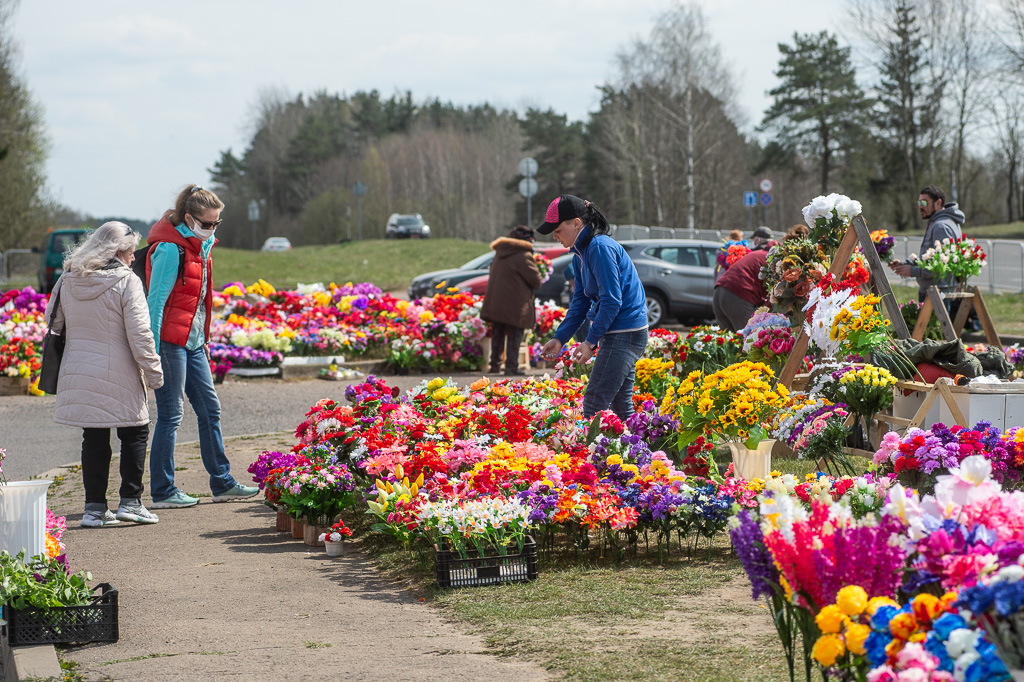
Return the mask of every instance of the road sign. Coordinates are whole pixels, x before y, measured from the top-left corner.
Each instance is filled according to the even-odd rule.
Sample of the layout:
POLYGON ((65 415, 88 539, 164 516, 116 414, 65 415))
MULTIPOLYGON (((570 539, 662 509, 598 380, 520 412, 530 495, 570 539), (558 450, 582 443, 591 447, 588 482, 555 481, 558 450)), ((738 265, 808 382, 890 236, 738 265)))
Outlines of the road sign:
POLYGON ((743 199, 743 203, 745 207, 753 207, 757 205, 758 200, 758 196, 756 192, 744 192, 743 199))
POLYGON ((522 196, 529 198, 537 194, 538 188, 537 181, 531 177, 524 177, 519 184, 519 191, 522 196))
POLYGON ((761 181, 759 186, 761 191, 766 193, 770 192, 773 188, 773 182, 769 179, 766 178, 761 181))
POLYGON ((255 222, 259 221, 260 217, 260 207, 258 202, 254 199, 249 202, 248 208, 248 217, 251 222, 255 222))
POLYGON ((525 157, 520 162, 518 168, 520 175, 530 178, 536 175, 538 168, 538 164, 536 160, 531 157, 525 157))
POLYGON ((772 198, 770 194, 766 193, 761 195, 760 200, 761 205, 765 207, 769 206, 772 202, 772 198))
POLYGON ((358 197, 365 195, 367 187, 363 182, 357 181, 352 187, 352 191, 355 196, 358 197))

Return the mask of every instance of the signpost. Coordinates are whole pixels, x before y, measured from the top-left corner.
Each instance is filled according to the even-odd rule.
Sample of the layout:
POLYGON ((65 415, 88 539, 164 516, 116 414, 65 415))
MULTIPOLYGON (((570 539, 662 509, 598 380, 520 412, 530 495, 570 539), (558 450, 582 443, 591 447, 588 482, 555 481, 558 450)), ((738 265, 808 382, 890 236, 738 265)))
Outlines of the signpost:
POLYGON ((248 205, 248 217, 252 225, 252 249, 257 251, 257 224, 260 218, 260 206, 258 200, 252 199, 248 205))
POLYGON ((532 228, 532 197, 538 192, 538 185, 534 177, 538 170, 538 165, 535 159, 531 157, 525 157, 520 162, 518 168, 519 172, 523 177, 519 184, 519 193, 527 199, 527 225, 532 228))
POLYGON ((357 199, 357 213, 358 235, 359 240, 363 239, 362 217, 361 208, 361 200, 367 189, 367 187, 362 181, 357 181, 352 187, 352 191, 357 199))
POLYGON ((765 193, 761 195, 760 200, 761 205, 765 207, 769 206, 772 202, 772 198, 770 194, 765 193))
POLYGON ((762 179, 759 185, 761 191, 765 193, 769 193, 773 188, 773 184, 770 179, 764 178, 766 179, 762 179))

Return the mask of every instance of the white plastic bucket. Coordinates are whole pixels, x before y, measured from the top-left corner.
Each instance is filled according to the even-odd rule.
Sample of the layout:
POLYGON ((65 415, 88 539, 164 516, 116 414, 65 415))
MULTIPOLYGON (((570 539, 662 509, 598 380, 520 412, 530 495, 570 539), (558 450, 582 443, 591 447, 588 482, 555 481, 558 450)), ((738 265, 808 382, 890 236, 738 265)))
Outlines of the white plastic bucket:
POLYGON ((0 484, 0 551, 6 551, 14 555, 25 549, 27 557, 45 553, 46 495, 52 480, 33 480, 31 481, 17 481, 0 484))

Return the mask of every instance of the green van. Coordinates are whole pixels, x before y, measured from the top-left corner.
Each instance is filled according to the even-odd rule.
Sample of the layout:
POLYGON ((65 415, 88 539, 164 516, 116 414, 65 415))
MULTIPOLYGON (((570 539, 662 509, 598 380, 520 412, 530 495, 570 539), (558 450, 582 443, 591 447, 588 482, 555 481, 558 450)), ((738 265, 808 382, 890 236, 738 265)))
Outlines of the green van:
POLYGON ((91 230, 84 228, 50 228, 41 247, 40 262, 38 273, 39 293, 50 293, 63 271, 63 261, 67 252, 86 239, 91 230))

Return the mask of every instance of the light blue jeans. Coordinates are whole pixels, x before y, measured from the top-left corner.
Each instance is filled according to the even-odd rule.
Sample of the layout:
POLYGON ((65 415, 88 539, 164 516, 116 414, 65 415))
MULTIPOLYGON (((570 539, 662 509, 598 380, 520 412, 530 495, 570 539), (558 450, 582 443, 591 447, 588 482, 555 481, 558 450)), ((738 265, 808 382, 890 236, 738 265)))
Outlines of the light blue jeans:
POLYGON ((648 333, 647 329, 631 332, 606 334, 599 343, 599 348, 585 393, 583 403, 584 418, 590 419, 598 412, 610 408, 623 421, 633 414, 634 410, 632 398, 635 375, 635 364, 643 353, 647 343, 648 333))
POLYGON ((198 418, 198 429, 202 461, 210 477, 210 488, 214 496, 227 492, 237 484, 230 472, 230 464, 225 454, 220 422, 221 406, 214 387, 208 359, 204 349, 188 350, 182 346, 160 341, 159 351, 164 379, 163 387, 155 390, 157 416, 150 456, 151 492, 154 501, 164 501, 179 491, 174 482, 174 453, 177 431, 183 416, 186 395, 198 418))

